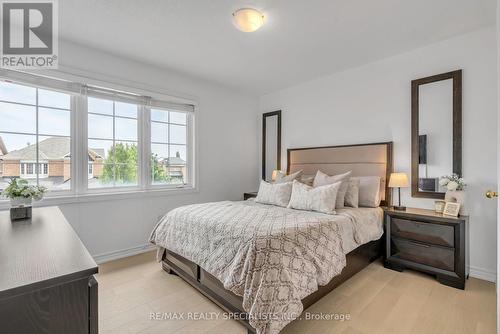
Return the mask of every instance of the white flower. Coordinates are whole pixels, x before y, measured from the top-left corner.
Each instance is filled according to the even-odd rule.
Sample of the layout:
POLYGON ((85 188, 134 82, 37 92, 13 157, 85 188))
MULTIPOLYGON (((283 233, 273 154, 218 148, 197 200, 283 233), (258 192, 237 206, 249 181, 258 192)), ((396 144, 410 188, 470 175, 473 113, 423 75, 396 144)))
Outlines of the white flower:
POLYGON ((439 185, 441 186, 445 186, 451 181, 447 178, 441 178, 439 182, 439 185))
POLYGON ((447 185, 447 189, 451 191, 455 191, 458 187, 458 183, 454 181, 449 181, 447 185))

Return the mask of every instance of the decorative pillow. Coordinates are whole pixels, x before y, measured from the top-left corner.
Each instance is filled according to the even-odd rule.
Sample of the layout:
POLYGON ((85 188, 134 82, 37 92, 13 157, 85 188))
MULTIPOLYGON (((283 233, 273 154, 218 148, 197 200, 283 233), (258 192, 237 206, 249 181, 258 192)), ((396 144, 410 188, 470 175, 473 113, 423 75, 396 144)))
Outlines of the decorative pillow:
POLYGON ((294 180, 293 183, 292 192, 288 208, 311 211, 316 211, 328 214, 336 214, 335 209, 335 203, 338 190, 340 188, 341 182, 339 182, 314 188, 312 187, 294 180))
POLYGON ((299 182, 300 182, 307 185, 312 186, 315 176, 313 175, 302 175, 299 180, 299 182))
POLYGON ((359 207, 379 207, 381 199, 380 198, 380 186, 381 178, 377 176, 367 176, 365 177, 357 177, 354 179, 359 179, 360 183, 359 190, 359 207))
POLYGON ((292 182, 283 183, 275 184, 266 182, 262 180, 260 184, 258 193, 254 201, 263 204, 269 204, 284 207, 286 207, 289 203, 292 190, 292 182))
POLYGON ((330 176, 318 170, 314 179, 313 183, 313 187, 324 186, 322 185, 332 184, 340 181, 341 183, 337 196, 336 201, 336 208, 344 208, 345 195, 347 191, 348 186, 348 182, 352 171, 346 173, 332 176, 330 176))
POLYGON ((359 192, 360 182, 359 178, 350 178, 347 189, 345 197, 345 206, 353 207, 354 208, 358 208, 359 202, 359 192))
POLYGON ((291 174, 287 175, 281 171, 277 174, 276 179, 274 182, 275 183, 281 183, 292 182, 292 181, 300 178, 302 174, 302 170, 301 170, 291 174))

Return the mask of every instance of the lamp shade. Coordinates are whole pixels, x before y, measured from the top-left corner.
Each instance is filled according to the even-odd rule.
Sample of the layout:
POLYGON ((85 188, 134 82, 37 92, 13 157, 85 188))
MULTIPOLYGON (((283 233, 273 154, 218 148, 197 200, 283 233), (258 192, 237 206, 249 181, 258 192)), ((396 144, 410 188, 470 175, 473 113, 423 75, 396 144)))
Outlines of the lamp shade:
POLYGON ((389 186, 389 187, 393 188, 404 187, 409 187, 409 182, 408 177, 406 173, 393 173, 390 175, 389 186))
POLYGON ((273 170, 271 178, 272 178, 272 181, 275 181, 278 175, 281 171, 279 170, 273 170))

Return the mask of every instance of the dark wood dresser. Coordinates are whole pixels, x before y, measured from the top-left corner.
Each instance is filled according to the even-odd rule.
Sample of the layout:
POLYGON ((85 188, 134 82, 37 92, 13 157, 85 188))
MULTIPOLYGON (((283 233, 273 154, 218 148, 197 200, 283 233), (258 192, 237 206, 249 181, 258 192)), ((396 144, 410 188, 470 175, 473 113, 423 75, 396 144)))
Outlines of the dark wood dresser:
POLYGON ((98 332, 97 304, 98 288, 94 275, 99 271, 97 265, 59 209, 56 207, 34 208, 32 220, 10 221, 9 211, 0 211, 0 334, 35 334, 39 333, 62 334, 85 334, 98 332))
POLYGON ((406 268, 425 272, 436 276, 437 280, 443 284, 461 289, 465 289, 465 282, 468 277, 469 258, 468 247, 468 217, 454 217, 442 215, 429 210, 409 208, 405 211, 398 211, 388 207, 385 211, 386 240, 385 267, 400 271, 406 268))

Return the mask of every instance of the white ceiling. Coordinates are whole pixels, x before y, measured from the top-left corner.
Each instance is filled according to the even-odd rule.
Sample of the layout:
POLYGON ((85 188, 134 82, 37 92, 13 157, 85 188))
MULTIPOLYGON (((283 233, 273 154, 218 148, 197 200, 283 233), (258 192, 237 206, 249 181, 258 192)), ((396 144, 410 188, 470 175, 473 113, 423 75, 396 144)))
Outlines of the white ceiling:
POLYGON ((495 0, 252 0, 248 1, 232 0, 59 0, 60 37, 73 42, 127 58, 207 79, 253 94, 262 94, 287 87, 320 76, 406 51, 495 23, 495 0), (266 24, 255 33, 242 33, 232 25, 231 14, 235 9, 249 6, 262 10, 266 17, 266 24))

